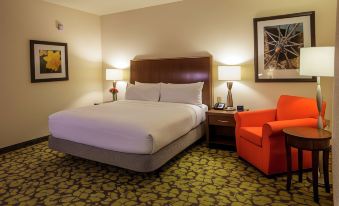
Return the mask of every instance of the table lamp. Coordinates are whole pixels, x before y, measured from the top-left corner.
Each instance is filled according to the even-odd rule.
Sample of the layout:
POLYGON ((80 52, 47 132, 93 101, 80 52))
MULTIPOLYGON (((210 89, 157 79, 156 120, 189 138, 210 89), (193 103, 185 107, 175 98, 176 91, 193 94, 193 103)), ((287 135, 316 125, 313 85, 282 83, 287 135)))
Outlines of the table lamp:
POLYGON ((123 80, 123 73, 121 69, 106 69, 106 80, 110 80, 112 81, 113 79, 113 88, 110 90, 113 95, 113 101, 115 101, 117 100, 117 96, 118 90, 116 89, 116 85, 117 81, 122 80, 123 80))
POLYGON ((232 80, 233 81, 237 80, 241 80, 241 67, 239 66, 218 66, 218 80, 226 80, 227 82, 228 93, 227 94, 227 105, 226 110, 232 111, 236 109, 233 106, 233 100, 231 91, 233 84, 232 80))
POLYGON ((318 128, 323 129, 323 121, 321 116, 322 104, 323 103, 320 82, 320 77, 334 77, 334 61, 335 47, 309 47, 307 48, 300 48, 300 75, 311 76, 317 76, 317 91, 316 96, 318 112, 319 112, 318 119, 318 128))

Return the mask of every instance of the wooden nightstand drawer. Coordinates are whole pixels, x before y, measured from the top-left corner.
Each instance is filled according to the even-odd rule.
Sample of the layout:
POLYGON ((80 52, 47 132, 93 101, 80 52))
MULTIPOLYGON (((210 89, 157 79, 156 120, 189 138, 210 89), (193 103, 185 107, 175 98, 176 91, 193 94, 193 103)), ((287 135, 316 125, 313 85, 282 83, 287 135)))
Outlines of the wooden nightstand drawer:
POLYGON ((207 118, 209 118, 209 124, 211 125, 228 126, 235 126, 235 121, 233 117, 227 116, 215 115, 211 115, 207 118))
POLYGON ((215 110, 213 109, 206 112, 207 117, 206 124, 207 144, 208 142, 209 147, 213 147, 224 148, 231 150, 236 150, 235 131, 235 123, 234 114, 237 112, 235 111, 215 110))

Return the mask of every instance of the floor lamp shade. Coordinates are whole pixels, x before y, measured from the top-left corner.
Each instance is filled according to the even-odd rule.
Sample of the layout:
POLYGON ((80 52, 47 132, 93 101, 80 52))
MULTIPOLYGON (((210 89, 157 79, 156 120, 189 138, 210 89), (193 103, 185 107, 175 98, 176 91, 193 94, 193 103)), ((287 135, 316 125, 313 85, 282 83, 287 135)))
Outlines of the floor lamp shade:
POLYGON ((309 47, 307 48, 301 48, 300 51, 300 75, 311 76, 322 76, 333 77, 334 75, 334 60, 335 48, 333 47, 309 47))

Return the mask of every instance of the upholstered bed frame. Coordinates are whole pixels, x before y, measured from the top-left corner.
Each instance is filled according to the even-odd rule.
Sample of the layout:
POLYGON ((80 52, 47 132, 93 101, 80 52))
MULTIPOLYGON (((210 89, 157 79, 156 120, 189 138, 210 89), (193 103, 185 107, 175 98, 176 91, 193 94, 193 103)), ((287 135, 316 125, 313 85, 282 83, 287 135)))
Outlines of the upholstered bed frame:
MULTIPOLYGON (((79 143, 50 136, 49 141, 49 147, 55 150, 76 156, 104 163, 128 169, 139 172, 150 172, 159 168, 169 160, 205 135, 205 127, 204 122, 197 127, 168 145, 164 147, 157 152, 149 155, 127 153, 117 152, 79 143)), ((189 83, 203 81, 204 83, 203 94, 203 103, 210 107, 212 100, 212 83, 211 79, 212 65, 212 58, 208 56, 206 57, 173 58, 169 59, 140 59, 131 61, 131 78, 130 82, 133 83, 136 81, 154 83, 160 82, 169 83, 189 83)))

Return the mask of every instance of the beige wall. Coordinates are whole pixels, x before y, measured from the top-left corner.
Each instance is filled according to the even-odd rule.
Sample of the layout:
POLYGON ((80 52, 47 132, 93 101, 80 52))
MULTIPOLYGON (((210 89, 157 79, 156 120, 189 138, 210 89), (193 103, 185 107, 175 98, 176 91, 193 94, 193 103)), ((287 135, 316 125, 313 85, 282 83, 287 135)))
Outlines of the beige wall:
POLYGON ((1 35, 0 42, 1 47, 0 52, 0 93, 1 97, 0 102, 0 148, 42 136, 47 135, 48 131, 47 119, 49 114, 67 108, 89 105, 96 101, 102 101, 102 85, 101 40, 100 17, 54 5, 38 0, 0 0, 0 31, 1 35), (69 73, 70 81, 43 83, 30 83, 29 39, 62 42, 68 43, 69 73), (64 24, 64 31, 58 31, 55 26, 56 19, 64 24))
MULTIPOLYGON (((315 97, 315 83, 254 83, 253 46, 253 18, 307 11, 316 11, 316 40, 318 46, 334 45, 335 36, 336 0, 286 0, 282 1, 274 0, 208 0, 186 0, 181 2, 116 14, 102 16, 102 40, 104 68, 108 66, 129 68, 129 60, 139 55, 154 57, 167 57, 200 55, 207 52, 213 55, 215 61, 214 80, 214 98, 221 96, 225 102, 226 96, 226 83, 216 79, 216 64, 235 64, 242 65, 243 80, 234 84, 233 95, 235 105, 242 104, 251 109, 269 108, 275 107, 277 99, 281 94, 288 94, 315 97)), ((327 118, 331 118, 332 87, 333 79, 322 79, 324 99, 329 103, 327 118)), ((104 95, 105 99, 111 98, 106 90, 112 85, 104 80, 104 95)), ((123 91, 119 95, 123 98, 123 91)))
POLYGON ((333 184, 334 192, 334 205, 339 205, 339 141, 338 137, 339 133, 339 107, 338 109, 339 101, 339 12, 339 8, 337 5, 337 25, 336 40, 336 44, 335 65, 335 73, 334 94, 334 103, 333 101, 334 109, 333 116, 334 118, 332 144, 333 142, 333 151, 332 155, 333 159, 333 174, 334 186, 333 184))

